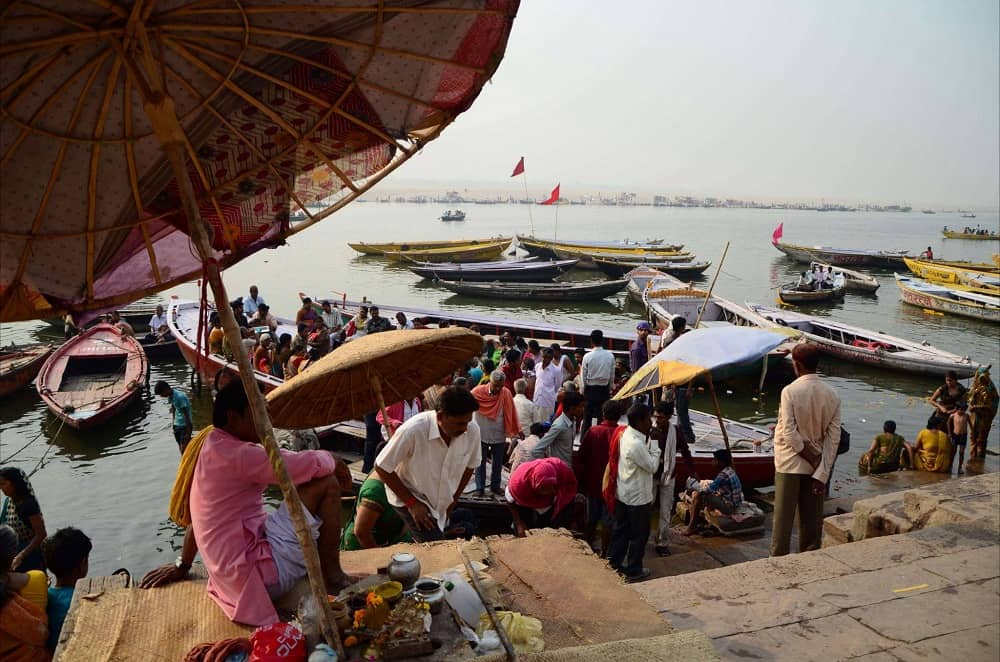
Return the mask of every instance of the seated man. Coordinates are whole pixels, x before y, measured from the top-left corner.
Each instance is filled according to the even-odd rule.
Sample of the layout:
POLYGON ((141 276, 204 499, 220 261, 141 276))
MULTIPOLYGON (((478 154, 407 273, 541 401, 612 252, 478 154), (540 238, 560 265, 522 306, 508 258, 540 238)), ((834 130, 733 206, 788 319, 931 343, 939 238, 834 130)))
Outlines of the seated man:
POLYGON ((375 473, 388 489, 388 501, 407 525, 416 543, 441 540, 455 522, 455 507, 476 467, 481 463, 480 429, 472 419, 479 406, 479 401, 466 389, 452 385, 444 390, 436 410, 419 413, 401 425, 375 460, 375 473))
MULTIPOLYGON (((176 562, 153 570, 142 579, 141 588, 154 588, 185 578, 199 549, 209 576, 207 591, 232 621, 258 626, 274 623, 279 618, 271 601, 287 593, 298 580, 306 576, 305 560, 285 503, 276 512, 264 513, 262 490, 275 482, 273 470, 259 440, 242 382, 234 379, 220 389, 213 408, 213 429, 204 440, 194 467, 190 492, 190 525, 186 531, 182 552, 176 562)), ((350 581, 339 565, 341 490, 350 488, 350 477, 346 466, 324 451, 281 452, 289 474, 297 487, 313 537, 317 539, 321 566, 328 592, 334 594, 350 581)))
POLYGON ((906 451, 904 438, 896 433, 896 423, 890 419, 884 422, 883 433, 875 437, 870 448, 859 460, 859 475, 885 473, 897 471, 901 468, 901 457, 906 451))
POLYGON ((48 570, 56 576, 55 585, 48 588, 47 614, 49 622, 49 637, 47 645, 50 652, 54 651, 58 643, 62 627, 69 609, 77 580, 87 576, 89 568, 89 555, 92 549, 91 540, 81 530, 66 526, 44 540, 42 550, 48 570))
POLYGON ((682 533, 689 536, 696 532, 696 526, 703 506, 718 510, 724 514, 732 514, 743 502, 743 494, 741 482, 732 465, 731 452, 722 448, 713 452, 714 461, 713 466, 719 472, 714 480, 710 482, 706 481, 699 482, 689 478, 689 493, 692 497, 688 528, 682 533))

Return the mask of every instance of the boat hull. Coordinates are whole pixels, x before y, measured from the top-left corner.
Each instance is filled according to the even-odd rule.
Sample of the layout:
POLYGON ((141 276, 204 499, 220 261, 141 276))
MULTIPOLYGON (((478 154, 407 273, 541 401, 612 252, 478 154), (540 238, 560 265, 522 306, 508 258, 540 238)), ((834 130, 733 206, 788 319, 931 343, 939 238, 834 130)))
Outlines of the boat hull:
POLYGON ((948 239, 975 240, 1000 241, 1000 234, 995 233, 984 235, 964 233, 949 231, 942 231, 943 236, 948 239))
POLYGON ((8 396, 28 386, 36 377, 47 359, 54 349, 51 345, 36 347, 26 347, 17 349, 5 350, 0 355, 0 398, 8 396))
POLYGON ((461 280, 468 282, 491 282, 495 281, 512 282, 534 282, 549 281, 572 268, 579 261, 574 259, 555 261, 531 261, 519 266, 505 266, 501 268, 476 267, 475 263, 468 265, 443 265, 441 269, 426 265, 408 267, 412 272, 426 279, 461 280))
POLYGON ((532 255, 555 258, 560 257, 559 252, 576 257, 583 256, 589 256, 595 253, 610 254, 624 256, 677 256, 684 245, 637 244, 628 246, 619 244, 599 242, 563 242, 546 240, 533 237, 526 237, 518 235, 517 239, 518 245, 532 255))
POLYGON ((102 323, 69 340, 55 351, 46 361, 38 375, 37 384, 41 396, 51 412, 68 426, 82 431, 97 427, 118 415, 128 408, 137 397, 148 374, 148 363, 143 348, 134 337, 124 336, 114 327, 102 323), (93 367, 97 362, 101 362, 100 367, 93 367))
POLYGON ((966 289, 994 296, 1000 295, 1000 277, 979 271, 971 271, 923 260, 906 259, 905 263, 908 269, 917 276, 931 282, 944 284, 959 289, 966 289))
POLYGON ((593 257, 592 261, 600 271, 613 278, 621 278, 634 269, 642 267, 651 268, 677 276, 697 277, 710 267, 711 262, 662 262, 652 261, 648 262, 638 261, 618 261, 593 257))
POLYGON ((459 246, 496 243, 510 241, 510 237, 494 237, 496 238, 457 240, 439 240, 408 242, 380 243, 353 242, 348 244, 352 249, 365 255, 380 256, 392 251, 429 250, 459 246))
POLYGON ((904 267, 904 252, 890 252, 874 254, 855 252, 845 252, 819 247, 814 248, 794 245, 781 242, 773 243, 774 247, 794 260, 801 263, 821 262, 837 266, 868 266, 889 269, 894 269, 904 267))
POLYGON ((472 283, 439 280, 437 284, 457 294, 471 296, 503 299, 518 298, 546 301, 569 301, 590 300, 611 296, 619 292, 627 286, 628 280, 622 280, 592 284, 532 283, 508 283, 504 284, 472 283))
POLYGON ((508 244, 499 242, 489 244, 475 245, 467 245, 445 248, 421 250, 389 251, 385 252, 384 256, 394 261, 427 262, 478 262, 494 260, 500 257, 508 244))
POLYGON ((820 303, 843 299, 845 292, 845 287, 825 289, 811 291, 803 291, 781 288, 778 292, 778 296, 783 303, 792 304, 803 304, 820 303))
POLYGON ((901 300, 905 303, 925 309, 971 318, 994 323, 1000 323, 1000 308, 964 303, 952 300, 945 297, 918 291, 909 287, 897 278, 897 283, 899 287, 901 300))

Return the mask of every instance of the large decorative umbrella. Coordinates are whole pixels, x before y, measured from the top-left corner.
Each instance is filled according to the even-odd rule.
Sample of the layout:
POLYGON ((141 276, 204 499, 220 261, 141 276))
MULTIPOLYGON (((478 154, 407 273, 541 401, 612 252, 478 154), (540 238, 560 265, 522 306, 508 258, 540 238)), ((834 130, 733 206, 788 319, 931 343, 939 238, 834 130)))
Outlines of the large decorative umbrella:
MULTIPOLYGON (((110 308, 202 275, 210 285, 252 403, 253 414, 302 542, 313 592, 327 605, 316 551, 280 455, 222 284, 219 270, 267 247, 274 247, 357 197, 406 160, 470 106, 501 60, 519 0, 467 0, 292 3, 278 0, 10 0, 0 12, 0 322, 110 308), (290 215, 300 209, 308 220, 293 225, 290 215)), ((323 627, 327 639, 342 650, 327 607, 323 627)))
POLYGON ((683 386, 700 377, 706 378, 726 448, 729 449, 729 441, 712 378, 712 371, 762 358, 790 337, 784 333, 747 327, 728 326, 693 330, 684 334, 638 369, 615 395, 614 399, 624 399, 663 387, 683 386))
POLYGON ((389 420, 385 413, 385 403, 412 399, 481 352, 483 341, 478 333, 461 327, 441 329, 389 331, 364 336, 342 346, 268 394, 268 409, 273 423, 279 427, 294 429, 316 427, 354 418, 375 410, 381 410, 388 428, 389 420))

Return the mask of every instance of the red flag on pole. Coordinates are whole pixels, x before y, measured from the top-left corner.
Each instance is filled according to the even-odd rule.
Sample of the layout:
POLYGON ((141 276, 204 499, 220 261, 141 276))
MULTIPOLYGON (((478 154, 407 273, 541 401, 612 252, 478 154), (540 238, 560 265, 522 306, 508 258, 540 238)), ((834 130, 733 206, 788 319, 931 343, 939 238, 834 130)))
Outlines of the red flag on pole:
POLYGON ((774 231, 772 235, 772 244, 778 244, 783 236, 783 221, 774 231))
POLYGON ((511 177, 515 177, 519 175, 524 173, 525 170, 524 165, 524 157, 522 156, 512 172, 511 177))
POLYGON ((539 204, 546 205, 550 205, 558 202, 560 195, 560 184, 557 185, 552 191, 548 199, 539 204))

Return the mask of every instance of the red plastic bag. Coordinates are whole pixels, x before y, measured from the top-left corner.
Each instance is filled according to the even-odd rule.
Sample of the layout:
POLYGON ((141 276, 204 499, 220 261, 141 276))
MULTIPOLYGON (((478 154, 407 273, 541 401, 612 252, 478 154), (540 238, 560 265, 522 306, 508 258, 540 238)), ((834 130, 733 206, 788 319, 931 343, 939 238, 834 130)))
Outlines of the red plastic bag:
POLYGON ((292 624, 279 622, 256 629, 250 639, 252 646, 249 662, 305 662, 307 658, 307 651, 303 633, 292 624))

